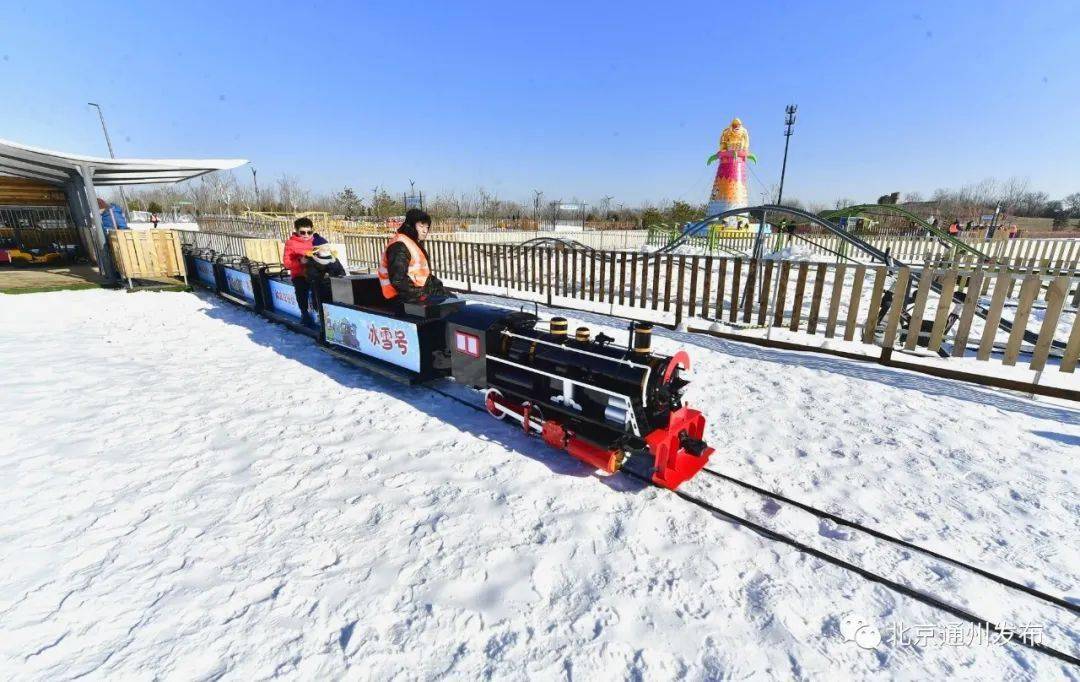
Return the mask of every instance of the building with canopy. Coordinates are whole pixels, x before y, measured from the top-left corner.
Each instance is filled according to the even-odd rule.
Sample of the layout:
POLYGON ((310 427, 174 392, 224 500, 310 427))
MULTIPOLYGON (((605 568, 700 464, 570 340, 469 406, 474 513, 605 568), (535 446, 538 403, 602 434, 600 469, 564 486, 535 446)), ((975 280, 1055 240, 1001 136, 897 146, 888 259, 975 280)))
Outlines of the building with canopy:
POLYGON ((86 255, 97 262, 102 275, 111 279, 113 271, 101 214, 98 208, 97 188, 150 184, 169 184, 191 179, 214 171, 234 169, 247 163, 245 159, 131 159, 91 157, 47 150, 0 139, 0 221, 15 223, 8 228, 16 231, 23 224, 29 232, 41 231, 40 224, 69 230, 75 243, 85 249, 86 255))

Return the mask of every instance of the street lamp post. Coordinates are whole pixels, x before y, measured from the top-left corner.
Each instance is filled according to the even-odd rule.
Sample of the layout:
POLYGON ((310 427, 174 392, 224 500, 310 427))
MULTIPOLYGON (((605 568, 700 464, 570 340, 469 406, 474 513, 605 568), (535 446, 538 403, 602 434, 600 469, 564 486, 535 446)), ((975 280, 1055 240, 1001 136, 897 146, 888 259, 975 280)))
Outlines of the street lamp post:
MULTIPOLYGON (((115 154, 107 128, 102 109, 99 104, 90 102, 88 105, 96 108, 98 113, 101 124, 111 158, 116 159, 115 154)), ((122 202, 124 206, 124 210, 130 220, 131 214, 123 187, 121 184, 119 190, 122 202)))
POLYGON ((796 118, 797 106, 792 104, 786 107, 785 126, 785 147, 780 181, 777 201, 777 205, 781 205, 783 192, 784 181, 786 173, 786 166, 789 144, 796 118))
POLYGON ((261 204, 260 194, 257 182, 257 171, 255 167, 251 165, 251 170, 253 177, 253 181, 255 194, 256 204, 255 211, 262 211, 261 204))

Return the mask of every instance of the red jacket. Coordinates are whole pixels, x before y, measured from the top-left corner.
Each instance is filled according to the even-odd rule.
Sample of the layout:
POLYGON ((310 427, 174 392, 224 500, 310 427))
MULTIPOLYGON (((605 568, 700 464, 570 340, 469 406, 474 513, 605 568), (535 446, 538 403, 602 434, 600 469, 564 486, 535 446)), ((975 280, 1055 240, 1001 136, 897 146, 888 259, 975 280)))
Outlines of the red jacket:
POLYGON ((283 264, 289 271, 292 278, 304 277, 305 273, 305 265, 302 259, 313 250, 313 238, 303 239, 299 236, 294 234, 285 243, 283 258, 283 264))

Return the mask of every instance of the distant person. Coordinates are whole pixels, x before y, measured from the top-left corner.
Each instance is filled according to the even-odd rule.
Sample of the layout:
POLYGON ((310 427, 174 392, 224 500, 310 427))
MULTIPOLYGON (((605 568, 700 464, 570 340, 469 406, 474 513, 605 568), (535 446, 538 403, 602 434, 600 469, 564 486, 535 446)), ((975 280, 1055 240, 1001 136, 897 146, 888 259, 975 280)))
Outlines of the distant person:
POLYGON ((1018 227, 1015 223, 1010 226, 1008 235, 1010 239, 1017 238, 1018 236, 1018 227))
POLYGON ((152 224, 153 229, 157 229, 159 221, 159 218, 156 213, 151 213, 150 217, 150 221, 152 224))
POLYGON ((381 258, 378 273, 383 295, 386 299, 410 303, 421 303, 436 302, 452 295, 440 280, 431 274, 429 260, 422 242, 430 230, 431 218, 424 210, 414 208, 407 212, 404 221, 385 248, 381 258))
POLYGON ((301 313, 301 324, 308 327, 316 327, 309 310, 309 297, 310 289, 309 282, 306 276, 306 266, 309 254, 313 251, 314 229, 312 221, 308 218, 302 217, 294 221, 294 232, 285 243, 283 258, 283 264, 289 272, 295 291, 296 301, 301 313))
POLYGON ((128 229, 128 224, 121 207, 114 203, 110 204, 99 197, 97 200, 98 206, 101 213, 102 225, 105 231, 109 231, 113 229, 128 229))
POLYGON ((785 240, 786 246, 790 246, 793 240, 793 236, 796 231, 796 227, 795 223, 786 220, 782 220, 779 226, 779 232, 787 236, 785 240))
POLYGON ((954 237, 958 235, 960 231, 960 224, 958 219, 954 219, 950 224, 948 230, 949 234, 954 237))
POLYGON ((317 311, 321 311, 321 304, 332 302, 330 277, 347 277, 347 272, 327 240, 318 235, 314 235, 312 242, 313 249, 305 264, 305 275, 312 293, 317 311))

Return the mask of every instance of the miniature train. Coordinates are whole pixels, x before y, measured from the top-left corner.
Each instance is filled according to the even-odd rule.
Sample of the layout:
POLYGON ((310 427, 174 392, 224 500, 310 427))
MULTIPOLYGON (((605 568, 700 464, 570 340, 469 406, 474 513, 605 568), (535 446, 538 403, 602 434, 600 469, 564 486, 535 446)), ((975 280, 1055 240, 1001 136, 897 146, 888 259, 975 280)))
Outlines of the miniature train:
POLYGON ((703 414, 683 404, 682 396, 688 383, 682 376, 691 363, 683 350, 670 357, 651 352, 651 324, 633 322, 628 346, 622 347, 602 332, 594 337, 582 326, 571 337, 564 317, 544 321, 532 313, 452 299, 429 305, 393 304, 383 299, 376 274, 331 278, 331 299, 314 311, 320 327, 313 329, 300 325, 300 312, 288 274, 277 268, 210 251, 188 249, 184 255, 194 283, 319 340, 329 352, 352 363, 400 381, 418 383, 448 378, 481 392, 486 410, 497 419, 511 418, 522 430, 609 474, 623 469, 665 488, 674 489, 703 469, 713 451, 702 439, 705 425, 703 414))

